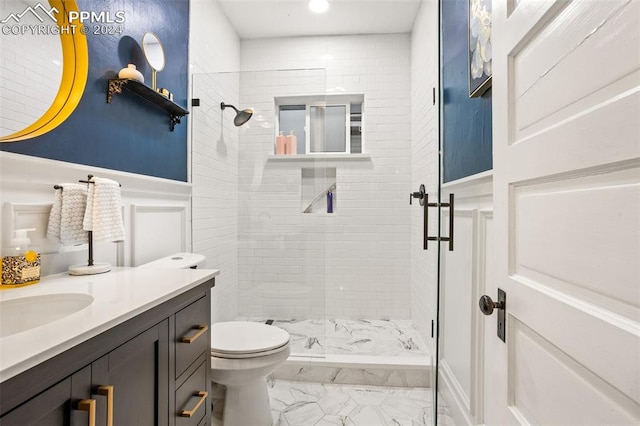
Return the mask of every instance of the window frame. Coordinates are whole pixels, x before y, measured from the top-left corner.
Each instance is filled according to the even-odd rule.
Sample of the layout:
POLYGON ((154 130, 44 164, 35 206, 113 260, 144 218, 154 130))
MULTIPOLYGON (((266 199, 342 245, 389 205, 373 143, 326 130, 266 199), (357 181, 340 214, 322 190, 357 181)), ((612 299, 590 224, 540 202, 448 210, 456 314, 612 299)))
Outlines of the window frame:
POLYGON ((365 153, 364 126, 365 126, 364 111, 364 104, 365 102, 363 94, 342 94, 338 95, 319 95, 289 96, 277 97, 274 99, 275 121, 274 137, 280 134, 280 106, 305 106, 305 152, 296 155, 338 155, 351 154, 351 103, 357 103, 361 104, 360 123, 361 152, 355 154, 365 153), (337 106, 345 107, 345 151, 325 151, 311 152, 311 107, 330 107, 337 106))

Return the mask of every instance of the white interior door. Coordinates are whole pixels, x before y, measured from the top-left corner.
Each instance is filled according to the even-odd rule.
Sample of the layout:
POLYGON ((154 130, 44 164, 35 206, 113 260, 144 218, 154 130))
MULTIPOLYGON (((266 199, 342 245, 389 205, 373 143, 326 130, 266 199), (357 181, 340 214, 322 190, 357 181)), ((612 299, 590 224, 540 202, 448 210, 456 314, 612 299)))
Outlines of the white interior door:
POLYGON ((485 367, 485 424, 640 424, 640 23, 640 0, 493 0, 493 82, 494 218, 493 227, 495 249, 489 253, 491 265, 486 292, 495 300, 498 287, 506 291, 506 342, 496 336, 496 314, 486 318, 485 367))

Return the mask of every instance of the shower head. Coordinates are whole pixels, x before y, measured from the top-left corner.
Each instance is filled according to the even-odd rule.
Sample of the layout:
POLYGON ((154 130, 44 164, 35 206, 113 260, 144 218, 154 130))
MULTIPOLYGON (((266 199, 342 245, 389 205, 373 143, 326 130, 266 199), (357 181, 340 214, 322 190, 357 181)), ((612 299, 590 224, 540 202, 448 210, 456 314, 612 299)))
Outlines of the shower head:
POLYGON ((252 117, 253 111, 250 109, 239 110, 234 106, 223 102, 220 104, 222 111, 227 107, 233 108, 236 112, 236 116, 234 119, 234 125, 238 127, 246 123, 252 117))

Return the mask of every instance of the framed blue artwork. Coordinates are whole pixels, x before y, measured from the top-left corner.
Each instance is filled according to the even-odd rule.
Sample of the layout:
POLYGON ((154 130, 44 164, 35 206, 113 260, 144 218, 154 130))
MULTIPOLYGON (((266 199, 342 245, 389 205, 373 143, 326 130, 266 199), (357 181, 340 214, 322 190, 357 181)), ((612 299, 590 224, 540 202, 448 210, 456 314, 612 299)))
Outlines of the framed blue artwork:
POLYGON ((491 7, 491 0, 469 0, 468 33, 468 61, 469 97, 477 97, 482 96, 491 85, 492 67, 492 30, 491 7))

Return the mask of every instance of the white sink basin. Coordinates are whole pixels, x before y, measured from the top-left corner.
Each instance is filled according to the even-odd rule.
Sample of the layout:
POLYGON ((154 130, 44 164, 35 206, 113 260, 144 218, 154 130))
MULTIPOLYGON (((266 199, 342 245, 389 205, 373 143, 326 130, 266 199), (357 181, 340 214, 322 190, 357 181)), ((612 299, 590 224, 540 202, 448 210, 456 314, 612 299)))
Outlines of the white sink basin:
POLYGON ((79 293, 66 293, 62 294, 58 294, 31 296, 0 301, 0 338, 41 326, 63 318, 79 311, 90 305, 94 300, 93 296, 79 293))

